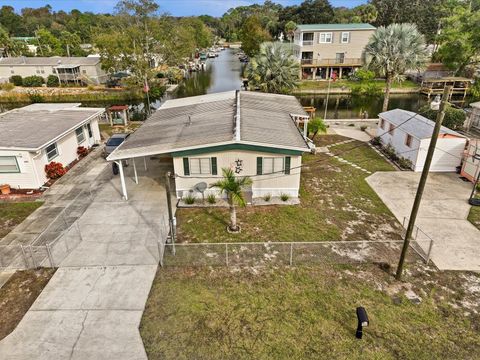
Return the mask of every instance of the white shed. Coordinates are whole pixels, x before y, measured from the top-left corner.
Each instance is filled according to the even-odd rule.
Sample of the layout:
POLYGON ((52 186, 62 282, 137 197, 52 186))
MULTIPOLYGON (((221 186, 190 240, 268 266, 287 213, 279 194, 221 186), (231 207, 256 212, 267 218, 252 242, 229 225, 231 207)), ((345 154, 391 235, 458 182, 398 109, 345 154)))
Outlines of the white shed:
POLYGON ((81 108, 79 103, 61 104, 52 104, 45 103, 31 105, 16 109, 0 114, 0 184, 9 184, 12 188, 33 189, 39 188, 48 181, 45 172, 45 165, 53 161, 58 162, 65 166, 78 159, 77 150, 79 146, 89 148, 100 141, 100 134, 98 124, 99 116, 106 111, 102 108, 81 108))
MULTIPOLYGON (((395 109, 386 112, 380 113, 377 131, 377 135, 384 146, 391 145, 398 156, 410 160, 412 164, 412 170, 422 172, 435 123, 432 121, 416 113, 400 109, 395 109)), ((464 152, 468 139, 464 136, 448 128, 442 126, 438 138, 434 155, 430 169, 433 172, 454 172, 461 164, 464 152)))

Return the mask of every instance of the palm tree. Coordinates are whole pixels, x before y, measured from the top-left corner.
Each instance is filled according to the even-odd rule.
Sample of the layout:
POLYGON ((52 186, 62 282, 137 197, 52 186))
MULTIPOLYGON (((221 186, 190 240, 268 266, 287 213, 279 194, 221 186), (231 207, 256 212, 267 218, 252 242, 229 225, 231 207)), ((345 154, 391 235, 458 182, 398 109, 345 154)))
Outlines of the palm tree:
POLYGON ((385 77, 386 81, 385 95, 383 105, 383 111, 387 111, 392 82, 403 80, 402 75, 408 70, 420 70, 425 67, 428 56, 424 36, 417 29, 416 25, 410 24, 392 24, 387 27, 379 27, 371 37, 365 49, 366 61, 367 65, 371 70, 375 70, 378 74, 385 77))
POLYGON ((285 25, 284 29, 287 37, 291 43, 293 40, 295 31, 297 27, 297 25, 296 23, 292 21, 288 21, 285 25))
POLYGON ((223 168, 222 171, 223 175, 223 179, 216 182, 209 187, 215 187, 220 189, 221 193, 226 193, 228 201, 230 212, 230 220, 229 229, 232 231, 238 231, 239 229, 237 224, 236 213, 236 205, 243 206, 247 205, 243 193, 243 189, 247 186, 252 184, 251 178, 247 177, 236 177, 232 169, 227 168, 223 168))
POLYGON ((314 139, 318 132, 324 133, 327 131, 327 127, 323 119, 317 117, 313 119, 311 119, 308 123, 307 128, 308 134, 313 133, 311 140, 315 140, 314 139))
POLYGON ((256 88, 260 88, 260 91, 272 93, 288 93, 298 86, 300 66, 297 60, 294 56, 289 44, 284 44, 277 42, 266 42, 261 45, 259 52, 250 62, 246 70, 247 76, 251 85, 256 88))

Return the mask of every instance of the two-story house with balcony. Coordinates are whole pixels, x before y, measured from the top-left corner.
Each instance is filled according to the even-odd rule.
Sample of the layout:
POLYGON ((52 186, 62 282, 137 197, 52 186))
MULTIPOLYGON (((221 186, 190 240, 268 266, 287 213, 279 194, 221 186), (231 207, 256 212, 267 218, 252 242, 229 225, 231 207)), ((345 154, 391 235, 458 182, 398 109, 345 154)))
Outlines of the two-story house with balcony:
POLYGON ((375 32, 376 28, 369 24, 360 23, 356 24, 314 24, 298 25, 294 35, 294 52, 301 63, 302 71, 301 75, 303 79, 318 79, 341 78, 352 73, 355 69, 360 68, 363 64, 363 51, 368 42, 371 35, 375 32))

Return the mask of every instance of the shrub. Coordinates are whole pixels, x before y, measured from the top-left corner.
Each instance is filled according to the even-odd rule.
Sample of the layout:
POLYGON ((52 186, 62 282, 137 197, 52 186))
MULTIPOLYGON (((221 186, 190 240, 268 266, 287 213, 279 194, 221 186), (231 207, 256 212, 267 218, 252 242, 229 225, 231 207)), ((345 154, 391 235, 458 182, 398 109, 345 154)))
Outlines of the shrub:
POLYGON ((411 160, 408 159, 403 157, 399 157, 399 158, 397 162, 400 167, 404 169, 410 169, 412 168, 412 164, 411 160))
POLYGON ((389 144, 385 146, 383 150, 387 157, 388 157, 394 161, 396 161, 398 160, 398 156, 396 154, 394 147, 390 144, 389 144))
POLYGON ((44 100, 43 96, 38 93, 34 91, 30 92, 29 91, 28 96, 29 98, 32 103, 39 103, 44 102, 44 100))
POLYGON ((16 86, 22 86, 23 84, 23 80, 22 76, 18 75, 14 75, 10 77, 9 81, 15 85, 16 86))
POLYGON ((286 201, 291 197, 287 194, 283 193, 280 195, 280 199, 285 202, 286 201))
POLYGON ((377 97, 381 96, 382 92, 382 87, 378 84, 374 82, 368 82, 366 83, 361 83, 357 85, 355 85, 351 87, 351 91, 352 95, 356 96, 371 97, 377 97))
POLYGON ((375 137, 369 142, 374 146, 380 146, 381 144, 380 137, 378 136, 376 137, 375 137))
POLYGON ((91 91, 95 90, 95 86, 91 84, 90 83, 87 87, 88 90, 91 91))
POLYGON ((268 194, 264 195, 263 199, 265 200, 263 201, 269 202, 271 199, 271 194, 268 194))
POLYGON ((216 202, 216 198, 214 194, 209 194, 207 197, 207 202, 210 204, 215 204, 216 202))
POLYGON ((192 195, 191 194, 187 195, 184 199, 184 202, 189 205, 194 204, 195 202, 195 197, 192 195))
POLYGON ((9 82, 5 83, 3 83, 0 85, 0 89, 6 91, 10 91, 14 89, 15 87, 15 85, 9 82))
POLYGON ((363 81, 370 81, 374 79, 375 77, 375 73, 372 71, 365 69, 358 69, 351 77, 352 80, 363 81))
POLYGON ((50 162, 49 164, 45 165, 45 170, 46 176, 50 179, 57 179, 64 175, 66 172, 66 170, 62 164, 57 162, 50 162))
POLYGON ((78 158, 82 158, 88 155, 88 149, 83 146, 79 146, 77 149, 77 155, 80 157, 78 158))
POLYGON ((23 86, 28 87, 40 87, 43 85, 44 81, 44 80, 41 76, 33 75, 31 76, 25 77, 23 80, 23 86))
MULTIPOLYGON (((446 106, 444 119, 442 125, 447 127, 453 130, 461 129, 466 119, 466 114, 463 110, 454 108, 449 105, 446 106)), ((435 122, 438 112, 437 110, 433 110, 428 106, 420 108, 419 112, 425 117, 435 122)))
POLYGON ((49 87, 58 87, 59 85, 59 80, 57 76, 53 75, 49 75, 46 83, 48 88, 49 87))
POLYGON ((360 130, 363 131, 364 131, 368 128, 367 127, 366 125, 362 125, 361 127, 360 125, 360 130))

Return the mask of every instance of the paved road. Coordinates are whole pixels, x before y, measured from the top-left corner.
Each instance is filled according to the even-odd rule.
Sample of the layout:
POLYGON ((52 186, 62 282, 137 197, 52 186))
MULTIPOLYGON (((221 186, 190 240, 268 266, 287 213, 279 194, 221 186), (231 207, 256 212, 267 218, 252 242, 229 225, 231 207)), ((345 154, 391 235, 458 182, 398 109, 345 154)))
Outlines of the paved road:
MULTIPOLYGON (((100 184, 90 205, 78 220, 81 242, 60 262, 59 268, 46 287, 16 329, 0 343, 0 359, 35 359, 45 360, 62 359, 147 359, 138 328, 151 285, 157 269, 158 257, 157 237, 165 235, 166 229, 163 222, 167 215, 165 190, 161 183, 162 169, 152 161, 147 172, 140 169, 139 185, 135 184, 131 177, 127 180, 129 202, 120 199, 119 179, 115 178, 100 184)), ((64 242, 69 243, 68 236, 76 238, 79 234, 67 234, 64 242)), ((92 170, 86 169, 85 175, 92 170)))
MULTIPOLYGON (((424 232, 434 240, 434 245, 432 253, 432 260, 440 270, 465 270, 480 271, 480 231, 466 219, 471 208, 467 203, 472 187, 471 183, 467 183, 460 180, 458 175, 450 173, 433 173, 429 176, 416 223, 424 232)), ((367 181, 401 223, 404 217, 409 217, 420 177, 420 173, 408 172, 377 172, 367 178, 367 181)), ((426 250, 428 245, 427 241, 423 241, 419 244, 426 250)))

